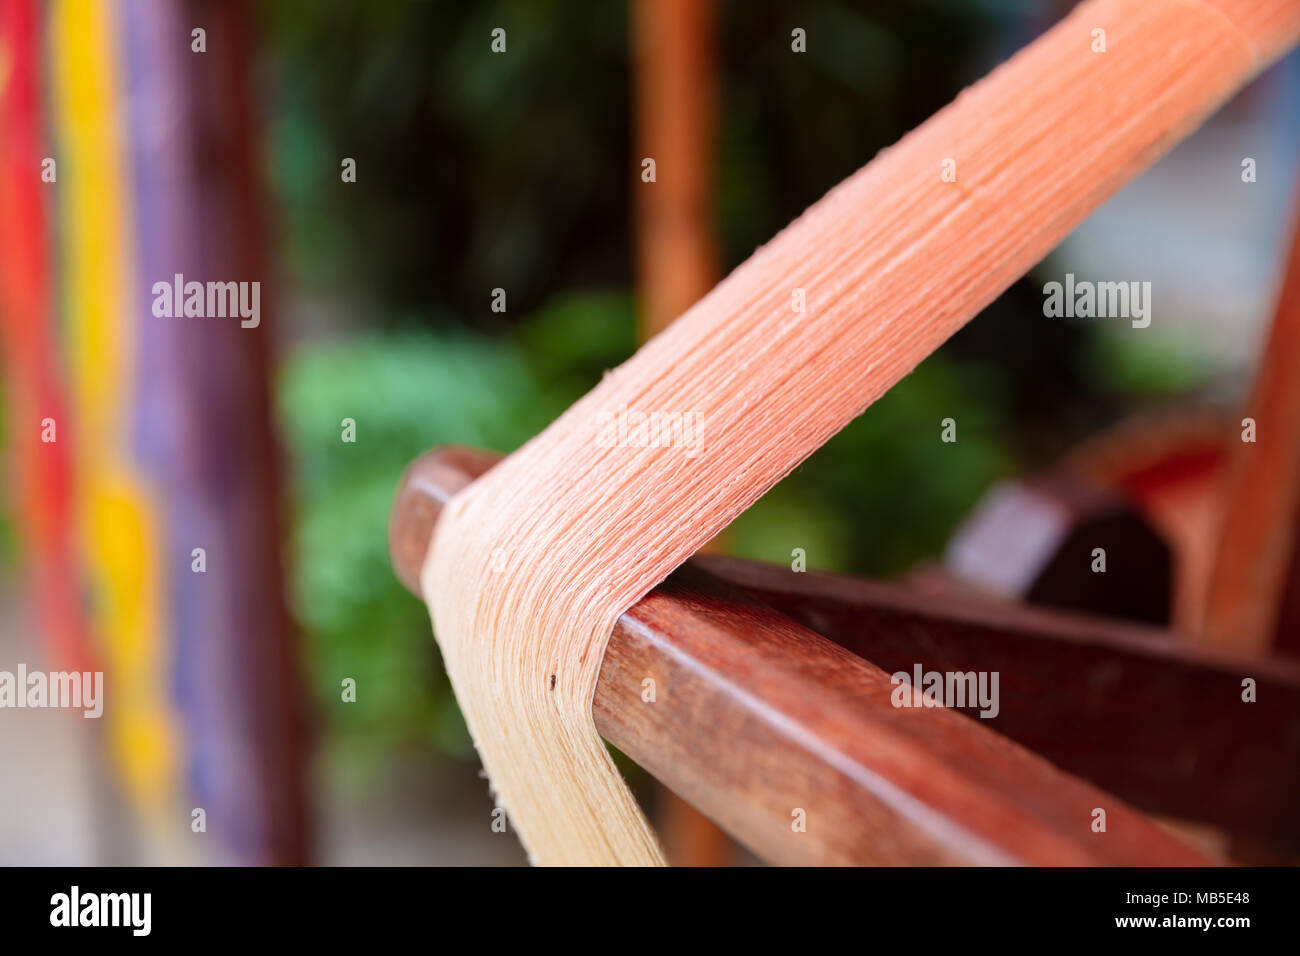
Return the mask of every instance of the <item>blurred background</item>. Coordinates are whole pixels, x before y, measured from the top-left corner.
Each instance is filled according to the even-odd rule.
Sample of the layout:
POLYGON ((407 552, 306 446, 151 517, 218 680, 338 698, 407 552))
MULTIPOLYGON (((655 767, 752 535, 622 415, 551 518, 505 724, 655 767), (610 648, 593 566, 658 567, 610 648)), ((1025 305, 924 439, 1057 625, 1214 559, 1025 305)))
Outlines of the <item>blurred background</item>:
MULTIPOLYGON (((458 442, 507 452, 523 442, 821 195, 1059 18, 1072 4, 1021 0, 859 0, 580 3, 573 0, 378 0, 364 3, 0 0, 0 455, 0 669, 104 669, 109 690, 102 721, 59 710, 0 711, 0 863, 129 862, 522 863, 516 839, 491 830, 491 803, 421 606, 392 576, 385 519, 403 465, 428 446, 458 442), (178 273, 191 280, 261 281, 261 322, 154 316, 152 284, 178 273), (642 181, 642 158, 656 159, 656 182, 642 181)), ((1300 62, 1294 55, 1265 74, 1179 149, 1102 208, 1055 253, 733 525, 721 546, 738 555, 785 564, 800 546, 811 567, 879 577, 921 573, 996 481, 1042 470, 1133 416, 1214 429, 1246 398, 1283 272, 1300 157, 1300 62), (1042 284, 1064 276, 1153 282, 1152 326, 1044 318, 1042 284), (955 446, 935 440, 945 417, 959 423, 955 446), (1257 180, 1242 182, 1243 158, 1255 160, 1257 180)), ((680 859, 744 860, 630 765, 625 768, 680 859)))

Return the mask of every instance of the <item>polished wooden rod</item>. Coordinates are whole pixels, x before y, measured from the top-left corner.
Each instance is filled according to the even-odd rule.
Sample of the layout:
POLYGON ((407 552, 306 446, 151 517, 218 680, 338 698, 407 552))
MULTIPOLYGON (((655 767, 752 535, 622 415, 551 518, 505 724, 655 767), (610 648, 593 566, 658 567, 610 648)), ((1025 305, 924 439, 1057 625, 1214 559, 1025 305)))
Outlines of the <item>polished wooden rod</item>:
MULTIPOLYGON (((1156 826, 1121 800, 1073 776, 976 721, 946 708, 896 707, 888 674, 724 580, 689 564, 620 617, 607 649, 592 709, 600 735, 710 817, 764 860, 786 864, 1202 864, 1213 862, 1156 826), (1105 811, 1106 832, 1093 832, 1098 809, 1105 811)), ((455 493, 492 465, 495 455, 461 448, 443 448, 419 457, 403 475, 390 521, 390 548, 397 577, 419 595, 419 573, 441 508, 455 493)))

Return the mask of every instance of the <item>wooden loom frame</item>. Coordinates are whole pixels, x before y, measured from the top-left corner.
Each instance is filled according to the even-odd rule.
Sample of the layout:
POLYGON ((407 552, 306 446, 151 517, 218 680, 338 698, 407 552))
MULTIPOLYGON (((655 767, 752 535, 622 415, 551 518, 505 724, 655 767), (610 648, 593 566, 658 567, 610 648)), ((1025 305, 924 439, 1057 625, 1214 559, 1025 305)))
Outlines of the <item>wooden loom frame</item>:
MULTIPOLYGON (((1158 629, 971 598, 937 599, 899 586, 705 555, 692 561, 620 618, 606 653, 593 709, 600 734, 764 859, 784 864, 1206 864, 1214 860, 1183 843, 1125 803, 1209 825, 1292 852, 1300 848, 1300 773, 1300 664, 1282 659, 1247 660, 1172 641, 1158 629), (970 708, 901 711, 891 703, 888 673, 918 663, 935 671, 1000 670, 1017 700, 988 725, 970 708), (1247 710, 1236 695, 1245 672, 1258 681, 1259 702, 1247 710), (800 834, 789 825, 796 806, 819 824, 800 834), (1107 810, 1107 834, 1093 834, 1087 824, 1096 807, 1107 810), (650 675, 660 692, 652 707, 642 700, 642 681, 650 675), (1241 773, 1252 773, 1265 799, 1242 786, 1241 773), (1207 731, 1189 735, 1187 722, 1207 731)), ((403 478, 390 523, 390 545, 397 574, 413 590, 441 504, 493 464, 493 454, 452 447, 417 458, 403 478)))
MULTIPOLYGON (((1240 642, 1224 622, 1265 601, 1282 616, 1288 560, 1295 572, 1296 503, 1300 498, 1300 443, 1267 456, 1296 467, 1267 467, 1239 452, 1226 508, 1251 517, 1222 535, 1204 638, 954 593, 939 593, 709 556, 695 558, 620 618, 604 659, 592 711, 600 734, 765 860, 789 864, 1205 864, 1219 861, 1169 832, 1146 813, 1204 824, 1230 835, 1240 853, 1288 859, 1300 848, 1300 663, 1268 655, 1267 623, 1254 625, 1240 642), (891 700, 889 673, 916 665, 939 671, 997 670, 1015 691, 993 721, 949 709, 899 710, 891 700), (1258 701, 1242 705, 1241 681, 1256 680, 1258 701), (647 676, 659 691, 652 707, 641 698, 647 676), (1106 832, 1089 827, 1096 809, 1106 810, 1106 832), (790 826, 799 810, 811 821, 804 832, 790 826)), ((419 574, 442 503, 491 466, 496 455, 447 447, 417 458, 402 480, 392 515, 389 541, 397 574, 417 595, 419 574)), ((1300 396, 1280 373, 1300 334, 1300 246, 1296 241, 1253 409, 1281 423, 1300 419, 1300 396)))

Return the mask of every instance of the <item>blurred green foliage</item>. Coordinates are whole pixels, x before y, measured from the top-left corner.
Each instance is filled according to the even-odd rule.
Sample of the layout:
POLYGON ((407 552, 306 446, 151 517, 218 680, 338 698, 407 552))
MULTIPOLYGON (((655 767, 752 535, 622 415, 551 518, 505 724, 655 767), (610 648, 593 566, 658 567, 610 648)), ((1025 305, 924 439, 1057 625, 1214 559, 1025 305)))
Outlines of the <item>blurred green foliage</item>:
POLYGON ((278 396, 282 422, 293 454, 294 546, 294 606, 311 644, 314 682, 324 700, 333 700, 342 677, 355 677, 359 689, 355 706, 349 710, 350 728, 395 737, 425 736, 446 751, 464 752, 466 739, 432 644, 426 611, 394 578, 387 553, 386 524, 398 476, 413 457, 433 444, 452 442, 510 450, 528 436, 544 413, 543 396, 520 353, 507 345, 474 339, 459 333, 358 336, 301 350, 287 363, 278 396), (344 443, 342 421, 356 421, 356 443, 344 443))
POLYGON ((576 3, 569 0, 376 0, 364 3, 306 3, 301 0, 276 0, 259 7, 271 47, 276 91, 266 167, 281 199, 290 264, 300 280, 317 289, 367 292, 387 315, 426 310, 435 302, 471 322, 491 321, 487 295, 494 286, 509 289, 511 311, 531 312, 561 289, 626 281, 630 163, 628 46, 625 3, 576 3), (490 31, 499 25, 507 29, 507 54, 489 52, 490 31), (357 183, 340 183, 340 163, 345 156, 357 160, 357 183))
MULTIPOLYGON (((568 0, 373 0, 364 4, 272 0, 258 7, 269 42, 274 83, 266 170, 281 200, 285 246, 295 277, 312 288, 371 295, 384 316, 426 314, 434 302, 469 325, 510 323, 487 310, 489 289, 508 288, 512 313, 526 316, 572 288, 630 286, 630 201, 640 164, 633 155, 631 46, 626 2, 585 3, 568 0), (489 52, 490 31, 507 29, 507 54, 489 52), (357 182, 340 183, 342 158, 357 159, 357 182)), ((737 0, 717 3, 718 79, 716 213, 725 266, 733 267, 856 168, 923 120, 998 60, 1000 38, 1021 0, 737 0), (792 27, 802 25, 813 39, 806 54, 790 55, 792 27)))
POLYGON ((1136 399, 1171 401, 1212 383, 1216 371, 1205 361, 1204 353, 1188 341, 1180 348, 1177 342, 1165 339, 1153 344, 1144 338, 1127 334, 1126 328, 1103 325, 1088 338, 1087 360, 1091 377, 1096 384, 1114 393, 1136 399))

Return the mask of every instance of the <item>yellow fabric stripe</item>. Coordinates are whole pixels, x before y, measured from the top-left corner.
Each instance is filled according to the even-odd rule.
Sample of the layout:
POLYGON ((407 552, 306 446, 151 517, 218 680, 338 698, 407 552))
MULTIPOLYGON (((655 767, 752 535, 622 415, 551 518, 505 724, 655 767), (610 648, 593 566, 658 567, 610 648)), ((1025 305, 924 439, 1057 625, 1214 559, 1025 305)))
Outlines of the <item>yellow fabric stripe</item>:
POLYGON ((134 320, 129 164, 123 141, 127 120, 122 100, 111 5, 87 0, 59 0, 51 6, 51 63, 59 161, 64 317, 72 382, 72 433, 76 446, 81 545, 92 585, 92 614, 107 666, 105 708, 114 755, 128 792, 137 808, 155 808, 170 799, 174 785, 174 750, 162 621, 162 569, 157 555, 162 523, 150 488, 130 457, 129 434, 134 320))

